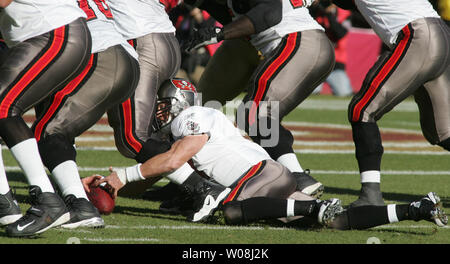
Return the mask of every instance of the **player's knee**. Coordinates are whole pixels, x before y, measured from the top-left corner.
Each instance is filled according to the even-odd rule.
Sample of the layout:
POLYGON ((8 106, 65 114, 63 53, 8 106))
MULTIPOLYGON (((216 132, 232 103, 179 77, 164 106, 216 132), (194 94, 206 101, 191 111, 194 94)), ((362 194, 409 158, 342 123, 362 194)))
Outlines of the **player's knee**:
POLYGON ((239 201, 232 201, 225 203, 223 207, 223 212, 226 224, 232 225, 243 224, 244 222, 243 214, 241 204, 239 201))
POLYGON ((448 139, 442 141, 437 144, 446 150, 449 151, 450 151, 450 138, 446 138, 448 139))
POLYGON ((39 151, 43 162, 46 167, 51 171, 57 166, 62 163, 69 160, 76 161, 76 151, 73 145, 73 140, 68 140, 65 136, 58 134, 49 135, 42 139, 38 143, 39 151))

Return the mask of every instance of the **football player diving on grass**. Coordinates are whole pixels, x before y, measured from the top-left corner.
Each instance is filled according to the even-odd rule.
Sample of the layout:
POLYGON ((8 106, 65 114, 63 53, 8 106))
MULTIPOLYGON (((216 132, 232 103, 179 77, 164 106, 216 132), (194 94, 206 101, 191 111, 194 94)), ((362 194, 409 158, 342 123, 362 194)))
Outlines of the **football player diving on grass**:
POLYGON ((440 17, 427 0, 360 0, 356 1, 346 0, 332 0, 340 7, 348 9, 357 9, 372 27, 377 34, 390 50, 384 52, 367 74, 360 90, 351 100, 348 110, 348 118, 351 124, 356 157, 360 171, 361 183, 361 191, 359 199, 352 203, 352 206, 371 205, 384 205, 380 186, 380 169, 383 150, 382 142, 377 121, 409 96, 413 96, 418 106, 420 117, 420 123, 423 135, 431 144, 440 146, 450 152, 450 29, 440 17))
POLYGON ((441 209, 439 196, 431 192, 418 201, 408 204, 380 206, 366 206, 343 209, 339 199, 319 200, 298 191, 296 187, 296 179, 288 169, 278 162, 274 161, 262 147, 243 136, 238 128, 220 111, 198 105, 196 91, 192 84, 182 80, 171 80, 165 82, 158 92, 157 112, 155 118, 159 132, 172 137, 175 141, 169 150, 152 158, 141 164, 123 169, 112 170, 111 174, 105 178, 95 175, 82 179, 86 188, 105 183, 113 196, 128 182, 164 175, 178 171, 176 179, 168 178, 182 185, 194 170, 188 166, 180 171, 180 167, 191 159, 196 169, 202 171, 216 183, 214 188, 201 189, 195 193, 196 208, 188 220, 195 222, 208 220, 219 207, 223 210, 226 224, 246 224, 257 220, 276 219, 299 216, 315 219, 322 225, 338 229, 363 229, 404 220, 427 220, 442 226, 447 225, 447 217, 441 209))

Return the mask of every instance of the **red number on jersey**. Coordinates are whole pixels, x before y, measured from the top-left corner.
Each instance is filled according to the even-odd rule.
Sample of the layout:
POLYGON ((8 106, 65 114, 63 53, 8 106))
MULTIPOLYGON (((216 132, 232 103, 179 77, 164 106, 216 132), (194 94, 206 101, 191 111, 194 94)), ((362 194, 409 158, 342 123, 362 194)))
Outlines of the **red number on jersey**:
POLYGON ((302 7, 303 5, 303 0, 290 0, 291 3, 294 8, 302 7))
MULTIPOLYGON (((88 0, 78 0, 79 7, 86 13, 87 17, 87 21, 97 18, 97 17, 94 11, 90 5, 89 6, 88 0)), ((109 7, 106 3, 105 0, 92 0, 96 5, 99 10, 100 11, 104 14, 107 19, 113 19, 113 16, 109 7)))

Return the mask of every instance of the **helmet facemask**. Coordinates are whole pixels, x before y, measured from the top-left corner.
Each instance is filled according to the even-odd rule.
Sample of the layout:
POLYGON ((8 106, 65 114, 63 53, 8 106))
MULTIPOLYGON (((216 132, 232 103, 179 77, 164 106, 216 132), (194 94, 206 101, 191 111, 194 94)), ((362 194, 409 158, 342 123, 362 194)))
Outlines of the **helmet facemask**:
POLYGON ((172 122, 182 111, 191 106, 200 105, 198 97, 194 86, 188 82, 181 79, 171 79, 163 84, 158 92, 158 98, 156 104, 156 110, 152 129, 160 134, 169 134, 171 130, 170 126, 172 122), (190 88, 186 90, 185 85, 190 88))

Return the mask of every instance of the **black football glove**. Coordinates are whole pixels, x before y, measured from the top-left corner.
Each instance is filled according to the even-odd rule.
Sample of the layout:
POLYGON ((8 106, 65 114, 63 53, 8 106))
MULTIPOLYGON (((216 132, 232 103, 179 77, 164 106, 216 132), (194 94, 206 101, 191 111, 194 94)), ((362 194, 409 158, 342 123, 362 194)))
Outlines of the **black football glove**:
POLYGON ((194 33, 193 37, 188 40, 183 46, 183 50, 187 52, 191 52, 196 49, 201 47, 204 46, 217 43, 223 40, 224 38, 224 34, 222 28, 218 27, 204 27, 194 31, 194 33))

